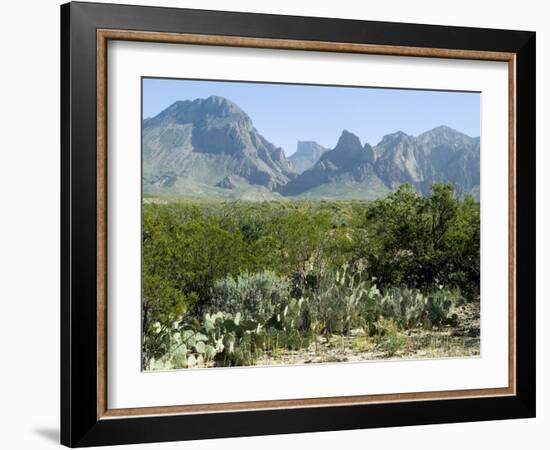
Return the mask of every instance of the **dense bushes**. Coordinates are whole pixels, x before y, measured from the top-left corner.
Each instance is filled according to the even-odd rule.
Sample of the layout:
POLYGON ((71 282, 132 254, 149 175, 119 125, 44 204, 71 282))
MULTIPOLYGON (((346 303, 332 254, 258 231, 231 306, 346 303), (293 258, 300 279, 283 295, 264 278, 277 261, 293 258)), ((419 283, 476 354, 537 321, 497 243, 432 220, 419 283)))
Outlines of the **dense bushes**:
POLYGON ((247 318, 263 322, 272 317, 278 306, 287 302, 290 294, 290 288, 288 282, 269 271, 254 273, 246 272, 236 277, 228 276, 215 282, 211 291, 211 296, 207 304, 210 311, 225 311, 233 314, 240 313, 247 318))
POLYGON ((143 348, 142 354, 144 366, 152 358, 158 358, 170 351, 173 346, 172 337, 174 325, 183 319, 183 315, 193 304, 196 300, 196 295, 193 293, 186 295, 171 283, 157 275, 151 275, 144 272, 143 280, 142 320, 143 348))
POLYGON ((359 255, 368 261, 370 274, 376 277, 381 286, 405 285, 424 289, 439 285, 459 289, 473 300, 479 295, 479 261, 480 227, 479 205, 468 195, 461 202, 453 196, 453 189, 451 185, 435 184, 432 188, 432 195, 426 198, 420 196, 407 185, 401 186, 398 191, 384 198, 373 202, 366 207, 363 227, 368 231, 369 237, 367 245, 358 248, 359 255))
POLYGON ((428 329, 439 327, 454 320, 453 309, 461 299, 456 293, 440 290, 423 294, 415 289, 401 288, 381 292, 377 287, 348 274, 346 267, 334 274, 327 275, 327 279, 312 290, 306 289, 304 297, 292 298, 284 280, 271 273, 251 275, 247 274, 234 280, 227 278, 215 284, 213 302, 207 306, 212 310, 219 308, 215 313, 205 313, 202 317, 188 321, 174 322, 168 348, 165 353, 149 359, 148 367, 158 368, 173 367, 191 367, 211 361, 218 365, 242 365, 253 364, 257 358, 266 353, 282 349, 296 350, 308 347, 320 335, 349 335, 353 329, 363 329, 366 336, 371 336, 390 357, 403 345, 403 337, 398 330, 422 327, 428 329), (286 295, 279 295, 275 292, 276 286, 281 286, 286 295), (227 309, 219 296, 228 295, 227 309))
POLYGON ((371 202, 349 201, 327 202, 289 201, 256 203, 236 202, 186 202, 143 205, 143 367, 188 367, 207 362, 226 365, 250 364, 260 355, 278 348, 300 348, 310 344, 317 335, 346 335, 355 329, 363 329, 367 336, 380 337, 380 345, 398 346, 400 337, 389 338, 395 328, 438 327, 457 321, 452 311, 457 302, 477 300, 479 293, 479 205, 470 196, 459 200, 448 185, 434 185, 431 196, 424 198, 406 186, 382 199, 371 202), (382 338, 379 330, 388 328, 388 335, 382 338))

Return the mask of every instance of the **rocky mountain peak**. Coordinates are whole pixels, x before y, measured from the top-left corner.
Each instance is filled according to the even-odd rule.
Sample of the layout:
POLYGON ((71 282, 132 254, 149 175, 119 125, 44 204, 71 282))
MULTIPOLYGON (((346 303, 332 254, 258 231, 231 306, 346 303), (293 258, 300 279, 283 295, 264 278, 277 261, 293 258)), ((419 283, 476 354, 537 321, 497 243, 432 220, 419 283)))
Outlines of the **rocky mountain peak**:
POLYGON ((359 154, 362 152, 363 148, 359 138, 354 134, 344 129, 341 135, 334 150, 335 151, 343 151, 348 153, 352 153, 359 154))
POLYGON ((408 140, 412 137, 402 131, 396 131, 398 132, 391 133, 383 136, 383 137, 379 145, 394 145, 398 142, 401 141, 408 140))
POLYGON ((248 118, 248 115, 236 104, 228 99, 224 97, 218 96, 211 96, 205 99, 198 99, 198 103, 208 112, 217 116, 224 117, 236 115, 248 118))
POLYGON ((298 141, 297 145, 296 152, 289 157, 289 161, 291 162, 292 166, 296 172, 301 173, 310 168, 316 163, 327 150, 327 149, 314 141, 298 141))
POLYGON ((212 96, 202 99, 176 101, 152 119, 145 120, 143 126, 144 175, 147 179, 156 180, 157 174, 172 173, 181 176, 182 180, 173 182, 177 190, 179 185, 192 179, 198 184, 207 183, 211 186, 226 188, 232 184, 232 179, 224 180, 223 175, 232 175, 245 180, 252 185, 262 186, 270 190, 287 182, 294 174, 282 149, 269 142, 255 129, 249 116, 238 106, 226 98, 218 96, 212 96), (225 186, 215 186, 220 182, 225 186))
POLYGON ((176 101, 152 119, 147 119, 146 126, 153 126, 161 124, 183 124, 190 123, 206 125, 225 125, 229 123, 241 124, 250 127, 252 123, 248 115, 237 105, 224 97, 213 96, 203 99, 176 101))
POLYGON ((474 139, 446 125, 442 125, 420 134, 417 138, 418 142, 424 145, 434 147, 443 144, 458 147, 462 147, 465 145, 470 145, 474 139))
POLYGON ((283 150, 265 139, 255 128, 249 116, 236 104, 224 97, 212 96, 204 99, 176 101, 156 116, 143 120, 143 170, 144 192, 167 193, 215 193, 226 196, 238 195, 242 192, 253 192, 257 195, 277 195, 290 196, 301 195, 371 197, 395 189, 402 183, 410 183, 423 194, 428 193, 433 182, 451 182, 462 192, 479 192, 480 139, 470 137, 447 126, 439 126, 415 137, 400 131, 385 135, 377 145, 362 144, 358 136, 347 130, 343 130, 334 148, 330 151, 314 141, 299 141, 296 152, 287 159, 283 150))
POLYGON ((317 158, 317 160, 326 149, 316 142, 314 141, 298 141, 296 151, 294 155, 299 156, 317 158))
POLYGON ((371 163, 374 161, 374 154, 371 147, 367 144, 363 147, 358 136, 344 129, 334 149, 325 153, 319 161, 329 161, 335 166, 342 169, 350 169, 354 167, 358 164, 371 163))
POLYGON ((365 144, 363 150, 365 160, 370 163, 374 164, 376 157, 374 150, 370 144, 366 143, 365 144))

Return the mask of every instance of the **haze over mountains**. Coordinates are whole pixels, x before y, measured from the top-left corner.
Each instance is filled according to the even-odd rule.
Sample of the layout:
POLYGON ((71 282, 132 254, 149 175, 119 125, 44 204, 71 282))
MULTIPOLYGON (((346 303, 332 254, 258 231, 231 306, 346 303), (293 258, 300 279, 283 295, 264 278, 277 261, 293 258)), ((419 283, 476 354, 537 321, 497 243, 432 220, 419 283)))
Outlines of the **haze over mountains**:
POLYGON ((222 97, 213 96, 205 99, 177 101, 156 116, 143 121, 143 190, 145 194, 162 195, 210 196, 255 200, 279 198, 373 199, 395 190, 401 183, 410 183, 422 194, 428 194, 433 182, 452 182, 459 193, 469 193, 479 198, 480 156, 480 141, 446 126, 440 126, 415 137, 399 131, 385 136, 376 146, 361 143, 358 137, 344 129, 334 149, 327 149, 313 141, 299 141, 296 152, 287 159, 283 150, 265 139, 255 128, 249 116, 234 103, 222 97))
POLYGON ((298 173, 301 173, 310 168, 318 161, 323 154, 329 150, 314 141, 298 141, 296 151, 288 159, 291 164, 293 169, 298 173))

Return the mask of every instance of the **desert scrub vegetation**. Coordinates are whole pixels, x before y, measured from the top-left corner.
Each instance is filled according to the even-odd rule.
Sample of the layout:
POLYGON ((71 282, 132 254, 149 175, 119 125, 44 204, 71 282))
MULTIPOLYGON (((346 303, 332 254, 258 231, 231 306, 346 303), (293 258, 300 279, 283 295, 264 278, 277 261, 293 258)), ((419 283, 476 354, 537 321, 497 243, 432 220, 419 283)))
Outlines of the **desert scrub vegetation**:
POLYGON ((149 202, 143 205, 143 334, 142 365, 145 370, 241 365, 349 361, 379 358, 461 356, 477 354, 479 350, 479 206, 470 196, 458 197, 450 185, 433 185, 431 195, 423 198, 406 185, 384 198, 370 202, 354 201, 287 201, 243 202, 182 200, 163 203, 149 202))

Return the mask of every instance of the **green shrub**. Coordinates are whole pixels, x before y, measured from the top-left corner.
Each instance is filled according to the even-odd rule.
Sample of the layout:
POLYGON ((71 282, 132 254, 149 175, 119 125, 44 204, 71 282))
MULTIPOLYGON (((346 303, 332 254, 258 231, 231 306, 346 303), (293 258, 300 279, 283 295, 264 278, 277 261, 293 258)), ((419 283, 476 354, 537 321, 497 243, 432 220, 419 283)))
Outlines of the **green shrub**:
POLYGON ((471 300, 475 300, 479 294, 479 281, 480 215, 479 204, 468 194, 462 199, 455 193, 452 185, 436 183, 432 185, 430 195, 425 197, 416 192, 411 185, 402 185, 394 192, 385 197, 372 202, 365 208, 363 226, 369 237, 364 243, 359 242, 356 248, 356 257, 365 259, 370 274, 376 277, 381 288, 402 285, 426 290, 441 284, 451 288, 458 288, 471 300))
POLYGON ((151 360, 160 358, 171 351, 174 344, 174 330, 179 324, 184 314, 196 301, 196 295, 186 295, 172 285, 166 280, 158 276, 151 276, 145 273, 143 279, 142 318, 143 344, 142 349, 142 367, 145 369, 149 367, 151 360))
MULTIPOLYGON (((380 317, 400 330, 423 326, 430 329, 447 325, 456 326, 458 318, 453 309, 459 301, 477 299, 479 292, 479 204, 470 197, 457 197, 450 186, 434 185, 430 196, 423 197, 408 186, 376 201, 301 201, 237 202, 184 200, 162 204, 145 204, 143 214, 143 365, 147 368, 192 367, 215 364, 239 365, 252 363, 265 352, 278 352, 303 348, 319 335, 358 335, 357 330, 363 330, 367 340, 380 334, 380 317), (189 332, 202 334, 206 339, 187 343, 189 332)), ((386 345, 390 354, 400 341, 395 335, 386 345)))
POLYGON ((246 318, 260 322, 264 322, 273 316, 280 306, 287 303, 290 295, 290 287, 286 281, 269 270, 257 273, 244 273, 235 278, 227 277, 216 281, 211 290, 211 299, 207 307, 212 311, 223 311, 233 314, 240 313, 246 318))
POLYGON ((399 332, 399 328, 396 322, 392 319, 388 319, 380 318, 377 322, 376 326, 379 334, 378 337, 381 349, 385 352, 388 357, 394 356, 396 352, 402 348, 406 342, 406 338, 399 332))

